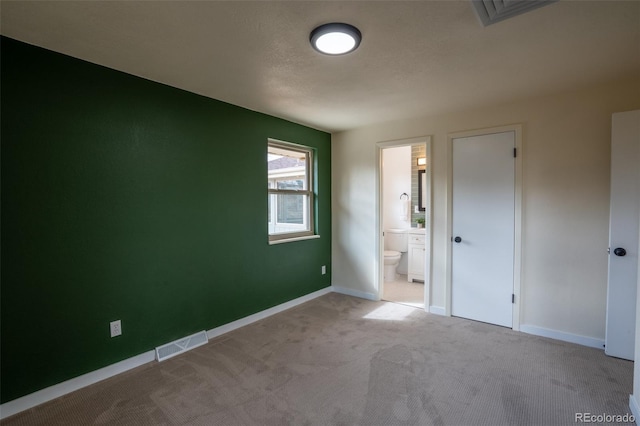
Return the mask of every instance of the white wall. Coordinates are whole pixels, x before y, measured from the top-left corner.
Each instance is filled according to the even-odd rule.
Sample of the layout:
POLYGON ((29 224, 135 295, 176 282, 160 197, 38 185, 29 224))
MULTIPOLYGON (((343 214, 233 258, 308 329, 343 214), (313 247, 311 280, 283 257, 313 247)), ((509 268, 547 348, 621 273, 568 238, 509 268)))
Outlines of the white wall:
POLYGON ((336 134, 332 136, 333 262, 333 284, 366 294, 375 294, 376 254, 375 192, 376 166, 376 142, 431 135, 433 167, 433 266, 431 304, 436 307, 445 306, 445 259, 447 237, 445 227, 446 221, 448 160, 447 133, 519 123, 523 125, 523 223, 521 324, 604 340, 606 300, 611 113, 640 108, 639 83, 635 77, 593 86, 582 90, 538 97, 520 102, 375 125, 336 134))
POLYGON ((401 220, 401 202, 400 197, 404 192, 411 198, 411 146, 404 146, 395 148, 387 148, 382 151, 383 172, 382 176, 383 194, 383 229, 396 228, 407 229, 411 227, 411 215, 409 211, 409 221, 401 220))

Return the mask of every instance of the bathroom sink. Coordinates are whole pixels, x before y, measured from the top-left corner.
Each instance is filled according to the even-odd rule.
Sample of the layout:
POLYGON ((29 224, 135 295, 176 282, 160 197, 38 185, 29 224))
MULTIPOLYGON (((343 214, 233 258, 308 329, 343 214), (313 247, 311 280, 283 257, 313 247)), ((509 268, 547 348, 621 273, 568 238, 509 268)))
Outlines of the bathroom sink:
POLYGON ((409 229, 395 228, 391 228, 387 230, 390 232, 400 233, 409 231, 409 229))

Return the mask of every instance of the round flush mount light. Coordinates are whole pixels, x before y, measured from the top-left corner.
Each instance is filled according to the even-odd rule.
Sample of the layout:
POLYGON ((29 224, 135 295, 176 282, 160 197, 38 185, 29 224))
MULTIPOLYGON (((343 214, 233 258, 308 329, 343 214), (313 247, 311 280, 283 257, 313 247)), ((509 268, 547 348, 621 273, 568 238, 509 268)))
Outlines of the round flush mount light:
POLYGON ((327 23, 316 28, 311 32, 310 41, 314 49, 321 53, 329 55, 342 55, 353 51, 359 46, 362 37, 360 31, 352 25, 341 23, 327 23))

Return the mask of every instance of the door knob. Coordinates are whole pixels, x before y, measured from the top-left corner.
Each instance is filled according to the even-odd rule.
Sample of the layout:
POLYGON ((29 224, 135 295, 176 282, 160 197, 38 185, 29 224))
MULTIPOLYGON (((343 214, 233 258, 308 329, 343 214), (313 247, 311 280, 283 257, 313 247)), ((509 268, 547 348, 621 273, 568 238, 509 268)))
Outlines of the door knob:
POLYGON ((460 243, 462 241, 461 237, 457 236, 454 239, 454 240, 456 243, 460 243))
POLYGON ((614 254, 617 256, 625 256, 626 254, 626 250, 623 248, 618 248, 614 249, 614 254))

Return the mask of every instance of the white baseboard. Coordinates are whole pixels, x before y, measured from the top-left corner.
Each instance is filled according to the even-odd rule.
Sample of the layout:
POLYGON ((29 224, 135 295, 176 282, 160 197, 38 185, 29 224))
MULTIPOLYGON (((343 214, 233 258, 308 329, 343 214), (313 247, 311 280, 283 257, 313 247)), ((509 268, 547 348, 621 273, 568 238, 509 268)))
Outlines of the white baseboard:
POLYGON ((520 331, 525 333, 564 341, 604 350, 604 340, 560 331, 529 325, 520 325, 520 331))
POLYGON ((77 390, 90 385, 140 366, 152 361, 155 359, 155 351, 153 350, 141 354, 77 377, 43 389, 0 405, 0 420, 8 417, 77 390))
POLYGON ((429 312, 433 314, 444 316, 446 315, 446 311, 444 307, 437 306, 433 305, 432 304, 429 308, 429 312))
POLYGON ((223 325, 207 331, 207 335, 209 339, 212 339, 219 336, 234 330, 258 321, 296 306, 326 294, 332 292, 332 287, 327 287, 317 291, 281 304, 257 313, 223 325))
POLYGON ((375 294, 352 289, 333 285, 332 288, 333 292, 351 296, 365 299, 375 301, 380 301, 379 297, 375 294))
MULTIPOLYGON (((0 405, 0 420, 85 387, 135 368, 155 360, 155 350, 151 350, 108 366, 51 386, 0 405)), ((210 339, 291 308, 333 291, 332 286, 322 289, 257 313, 241 319, 207 331, 207 335, 210 339)))

